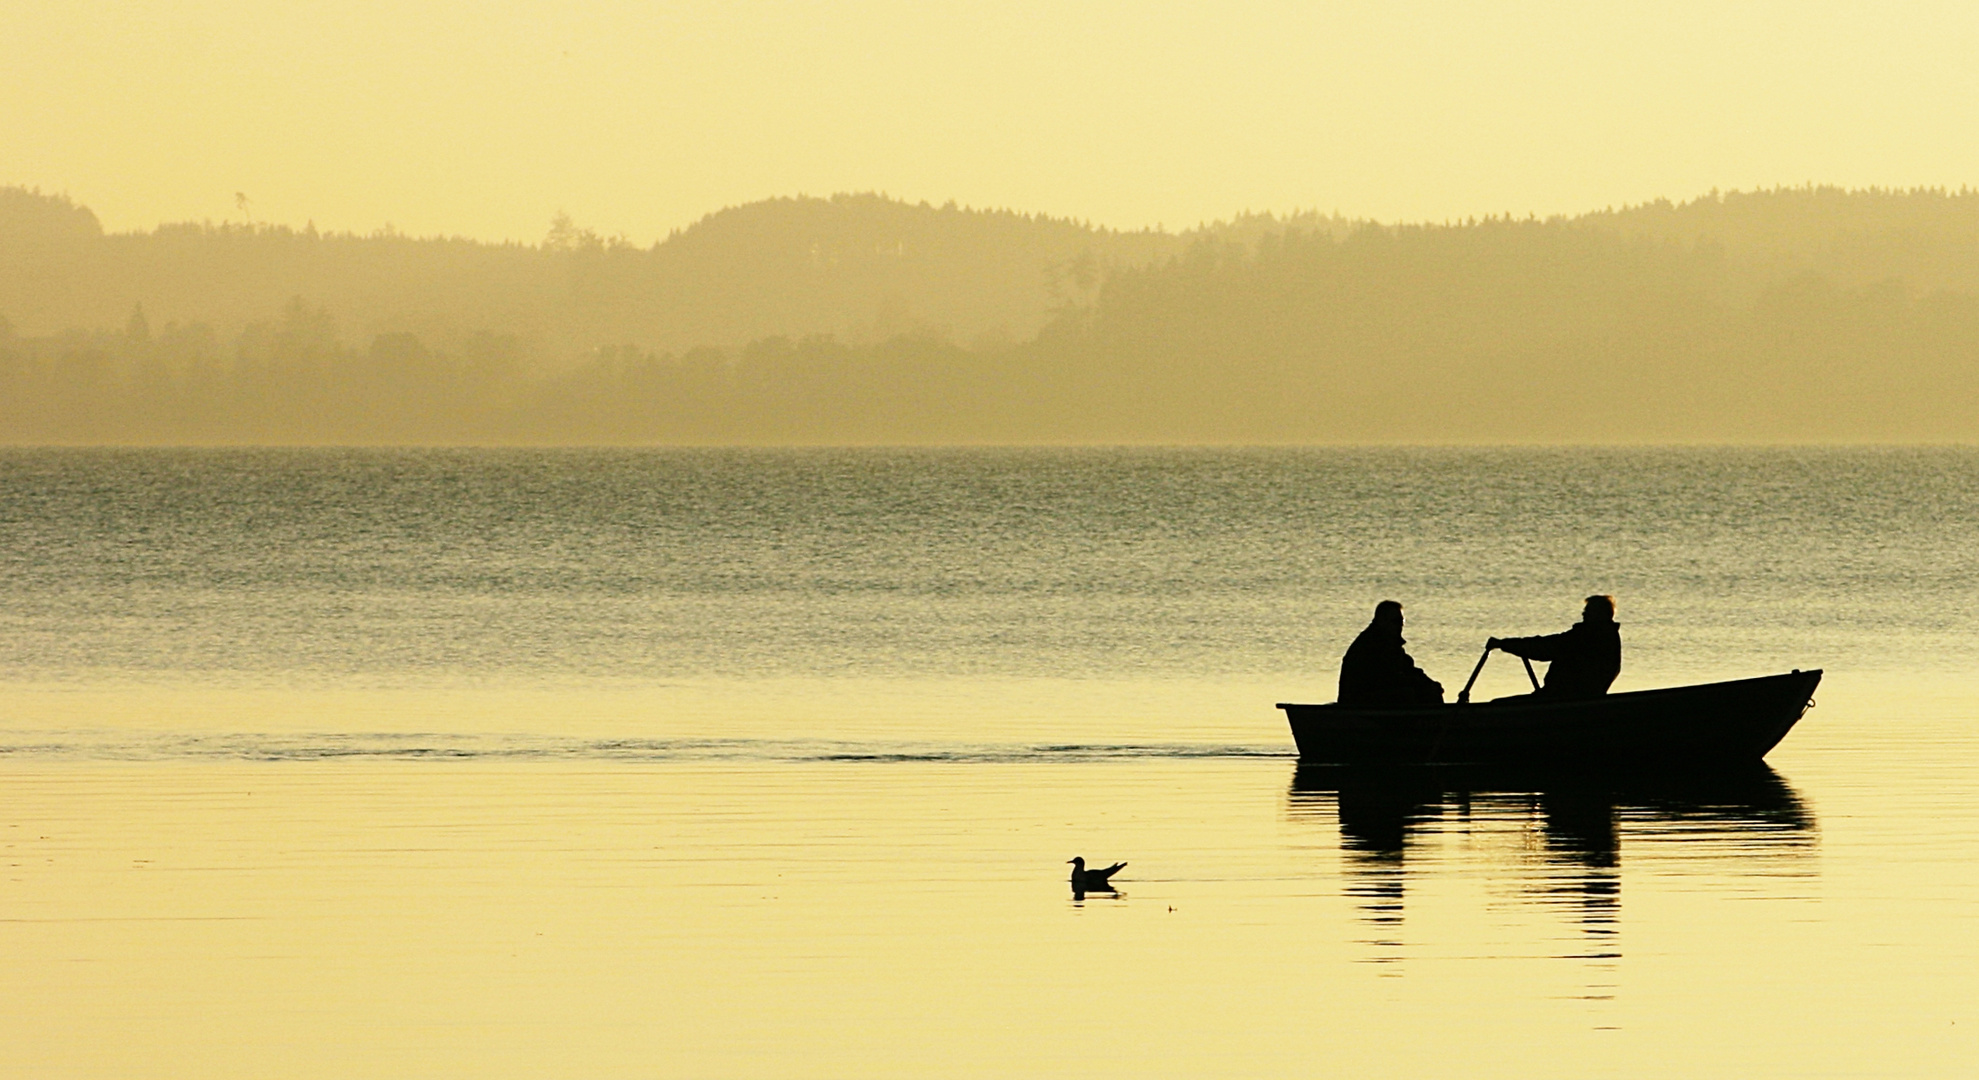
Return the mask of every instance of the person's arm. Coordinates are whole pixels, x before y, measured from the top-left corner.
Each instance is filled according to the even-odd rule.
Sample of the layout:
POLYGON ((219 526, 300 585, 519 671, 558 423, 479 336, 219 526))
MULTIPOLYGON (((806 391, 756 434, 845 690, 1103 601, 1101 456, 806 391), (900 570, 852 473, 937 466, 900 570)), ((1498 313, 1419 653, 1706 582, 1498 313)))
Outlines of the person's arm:
POLYGON ((1513 655, 1533 660, 1553 661, 1570 648, 1571 631, 1550 635, 1492 639, 1496 647, 1513 655))

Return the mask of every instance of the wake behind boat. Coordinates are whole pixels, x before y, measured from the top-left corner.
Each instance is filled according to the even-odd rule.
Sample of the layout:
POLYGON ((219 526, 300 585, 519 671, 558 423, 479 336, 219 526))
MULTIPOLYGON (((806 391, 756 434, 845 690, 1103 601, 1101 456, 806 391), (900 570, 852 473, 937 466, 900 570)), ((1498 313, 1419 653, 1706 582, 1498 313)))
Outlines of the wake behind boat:
POLYGON ((1811 705, 1822 671, 1795 671, 1791 673, 1715 683, 1630 692, 1576 700, 1552 700, 1537 694, 1479 703, 1370 708, 1325 704, 1278 703, 1290 723, 1302 763, 1483 763, 1504 762, 1602 765, 1611 767, 1716 768, 1760 761, 1789 731, 1811 705))

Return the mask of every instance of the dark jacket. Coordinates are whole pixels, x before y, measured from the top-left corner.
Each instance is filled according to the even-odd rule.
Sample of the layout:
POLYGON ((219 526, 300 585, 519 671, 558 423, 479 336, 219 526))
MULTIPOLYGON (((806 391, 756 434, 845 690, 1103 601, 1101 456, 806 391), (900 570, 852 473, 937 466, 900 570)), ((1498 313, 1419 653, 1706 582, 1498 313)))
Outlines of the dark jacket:
POLYGON ((1443 687, 1417 667, 1405 650, 1405 640, 1394 630, 1370 625, 1359 634, 1347 651, 1341 664, 1338 701, 1342 705, 1365 707, 1399 707, 1441 704, 1443 687))
POLYGON ((1581 621, 1560 634, 1500 639, 1499 646, 1508 653, 1534 660, 1551 661, 1540 693, 1548 697, 1579 699, 1598 697, 1605 694, 1621 669, 1621 646, 1618 623, 1612 621, 1594 622, 1581 621))

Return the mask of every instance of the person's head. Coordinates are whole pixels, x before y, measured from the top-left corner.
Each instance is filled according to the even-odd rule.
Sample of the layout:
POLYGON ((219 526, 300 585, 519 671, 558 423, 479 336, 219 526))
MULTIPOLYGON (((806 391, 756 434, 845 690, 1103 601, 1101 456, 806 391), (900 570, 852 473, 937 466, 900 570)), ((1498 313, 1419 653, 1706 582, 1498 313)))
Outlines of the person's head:
POLYGON ((1385 600, 1378 603, 1374 611, 1373 624, 1380 627, 1385 627, 1398 631, 1402 628, 1404 622, 1402 607, 1398 601, 1385 600))
POLYGON ((1585 599, 1583 619, 1590 622, 1613 622, 1615 615, 1615 605, 1613 597, 1609 595, 1592 595, 1585 599))

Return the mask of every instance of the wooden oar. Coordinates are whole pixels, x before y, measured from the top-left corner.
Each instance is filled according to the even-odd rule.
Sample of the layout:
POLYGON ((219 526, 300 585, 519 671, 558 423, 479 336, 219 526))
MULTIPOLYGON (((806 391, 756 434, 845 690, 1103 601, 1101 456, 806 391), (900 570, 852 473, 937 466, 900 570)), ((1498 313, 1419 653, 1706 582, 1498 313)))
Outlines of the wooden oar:
POLYGON ((1536 693, 1541 689, 1541 685, 1528 658, 1521 657, 1522 662, 1534 689, 1536 693))
POLYGON ((1488 644, 1459 695, 1457 700, 1457 704, 1468 704, 1471 690, 1487 660, 1493 648, 1488 644))

